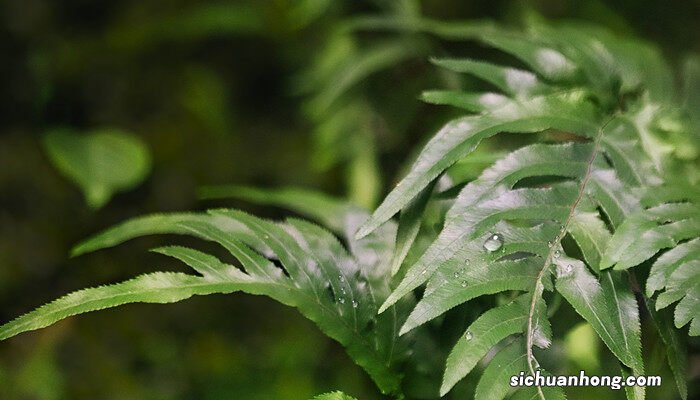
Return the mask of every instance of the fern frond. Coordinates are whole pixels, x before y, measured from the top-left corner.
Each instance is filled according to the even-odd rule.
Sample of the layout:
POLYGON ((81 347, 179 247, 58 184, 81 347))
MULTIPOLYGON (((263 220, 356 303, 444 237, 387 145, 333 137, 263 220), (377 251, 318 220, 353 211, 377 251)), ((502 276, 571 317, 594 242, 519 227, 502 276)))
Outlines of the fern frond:
MULTIPOLYGON (((668 204, 669 199, 659 199, 656 208, 639 200, 644 191, 652 192, 669 178, 674 165, 684 162, 675 156, 679 146, 666 140, 659 122, 669 110, 678 114, 679 106, 673 101, 673 76, 656 49, 585 26, 550 27, 536 21, 525 34, 496 29, 466 30, 462 38, 475 39, 520 59, 530 71, 473 60, 456 59, 436 60, 436 65, 483 80, 498 92, 466 93, 452 90, 427 92, 423 98, 432 103, 454 105, 474 114, 450 121, 427 143, 408 172, 356 234, 359 238, 373 231, 399 212, 403 215, 433 181, 454 164, 474 151, 480 142, 499 133, 540 134, 533 142, 507 155, 462 188, 447 213, 442 231, 420 258, 406 269, 403 279, 381 307, 380 312, 424 284, 426 290, 400 330, 403 334, 436 318, 456 306, 480 296, 507 291, 525 292, 530 301, 519 328, 505 331, 489 347, 515 333, 525 336, 525 360, 530 374, 536 371, 532 348, 536 344, 538 313, 544 291, 557 291, 587 320, 624 367, 639 375, 643 370, 638 306, 623 272, 603 270, 615 264, 621 270, 638 264, 661 250, 697 236, 697 226, 690 214, 697 214, 696 204, 668 204), (661 225, 656 222, 660 216, 679 222, 661 225), (639 231, 650 232, 639 241, 639 231)), ((692 300, 697 277, 688 276, 689 266, 679 271, 659 305, 679 300, 685 294, 676 323, 686 323, 698 314, 692 300)), ((443 394, 472 369, 471 357, 464 368, 455 360, 448 361, 442 390, 443 394)), ((424 29, 442 36, 448 29, 444 25, 423 21, 424 29)), ((644 398, 643 390, 627 392, 630 398, 644 398)), ((468 331, 475 337, 485 334, 485 327, 468 331)), ((453 351, 466 345, 462 338, 453 351)), ((674 129, 684 129, 686 125, 674 124, 674 129)), ((544 399, 542 389, 534 395, 544 399)), ((450 38, 461 36, 453 30, 450 38)), ((485 353, 476 351, 478 359, 485 353)))
MULTIPOLYGON (((193 236, 219 244, 240 262, 240 267, 225 263, 215 256, 193 249, 178 246, 158 247, 155 252, 178 259, 193 269, 198 275, 164 272, 144 275, 122 283, 79 291, 57 300, 0 327, 0 340, 23 332, 44 327, 69 316, 134 302, 171 303, 197 295, 242 291, 248 293, 268 296, 282 303, 296 308, 306 317, 316 323, 325 334, 343 344, 354 361, 366 370, 384 393, 398 391, 400 379, 397 366, 407 355, 409 340, 398 337, 398 321, 406 316, 410 301, 377 318, 377 309, 389 294, 389 264, 396 227, 391 225, 383 232, 359 241, 349 240, 350 251, 330 232, 312 223, 296 219, 276 223, 233 210, 213 210, 207 213, 167 214, 137 218, 110 229, 80 244, 74 251, 76 255, 112 246, 133 238, 151 234, 171 233, 193 236)), ((289 189, 280 193, 293 194, 287 197, 250 191, 243 193, 272 202, 278 201, 326 220, 339 231, 354 232, 367 213, 360 209, 312 193, 289 189), (307 208, 311 204, 321 206, 324 210, 307 208), (315 199, 314 203, 305 203, 300 199, 315 199)))
POLYGON ((689 335, 700 336, 700 200, 694 188, 684 185, 654 188, 643 200, 646 208, 628 217, 615 233, 605 254, 601 266, 605 268, 614 266, 615 269, 627 269, 647 261, 663 249, 670 249, 658 257, 652 266, 646 285, 646 294, 650 297, 661 291, 656 300, 655 305, 658 311, 678 301, 675 311, 675 324, 678 329, 690 322, 689 335))

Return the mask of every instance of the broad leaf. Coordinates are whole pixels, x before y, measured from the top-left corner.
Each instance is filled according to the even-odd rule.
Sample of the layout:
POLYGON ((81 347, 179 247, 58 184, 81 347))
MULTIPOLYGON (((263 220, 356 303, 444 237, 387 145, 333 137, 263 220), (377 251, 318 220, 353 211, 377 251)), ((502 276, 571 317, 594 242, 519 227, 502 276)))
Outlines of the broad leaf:
POLYGON ((99 208, 106 204, 115 193, 133 188, 142 182, 149 173, 151 166, 150 154, 146 146, 140 138, 128 133, 113 129, 103 129, 82 134, 68 130, 52 130, 43 137, 43 145, 54 166, 64 175, 79 186, 82 190, 88 205, 93 208, 99 208))

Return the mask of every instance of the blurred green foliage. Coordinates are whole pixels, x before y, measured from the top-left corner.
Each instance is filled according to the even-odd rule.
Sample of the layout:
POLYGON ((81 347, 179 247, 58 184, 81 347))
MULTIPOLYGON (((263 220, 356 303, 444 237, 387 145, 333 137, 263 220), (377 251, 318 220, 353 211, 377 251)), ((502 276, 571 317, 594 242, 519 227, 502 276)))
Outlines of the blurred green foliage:
MULTIPOLYGON (((105 253, 69 261, 68 249, 81 238, 133 215, 232 204, 267 217, 280 217, 279 210, 216 200, 197 202, 196 187, 209 184, 236 183, 265 186, 300 185, 345 195, 366 206, 374 206, 412 151, 445 116, 444 111, 422 105, 417 99, 422 90, 455 82, 453 76, 428 71, 427 56, 490 50, 433 40, 416 33, 372 32, 352 29, 349 18, 380 13, 406 17, 418 13, 439 19, 494 19, 515 24, 529 7, 551 18, 579 18, 603 24, 618 32, 639 35, 660 44, 672 64, 680 64, 688 50, 698 50, 700 4, 681 0, 655 1, 438 0, 412 1, 371 0, 167 1, 6 0, 0 3, 1 84, 0 177, 0 320, 4 322, 73 289, 117 281, 160 266, 161 258, 141 255, 162 239, 144 239, 105 253), (86 132, 105 126, 135 133, 152 151, 153 173, 137 188, 118 195, 100 211, 87 207, 80 194, 52 165, 40 142, 44 132, 60 127, 86 132)), ((339 348, 296 313, 266 299, 236 295, 201 298, 170 306, 142 305, 71 319, 39 333, 21 336, 0 344, 0 399, 305 399, 337 387, 359 399, 377 399, 373 385, 339 348)), ((472 176, 491 161, 492 154, 475 154, 449 171, 459 177, 472 176)), ((661 367, 665 356, 660 343, 643 343, 650 353, 648 373, 660 373, 668 383, 674 378, 661 367)), ((691 340, 691 396, 698 394, 699 342, 691 340)), ((468 379, 456 388, 452 398, 467 398, 476 384, 468 379)), ((650 399, 674 398, 672 385, 649 391, 650 399)), ((555 332, 575 319, 572 310, 566 310, 553 326, 555 332)), ((596 354, 602 373, 614 373, 608 356, 596 354)), ((513 148, 517 138, 487 144, 495 148, 513 148)), ((620 398, 619 393, 602 390, 594 395, 601 400, 620 398)), ((592 360, 576 357, 569 360, 574 369, 592 360)), ((686 69, 698 69, 697 59, 689 59, 686 69)), ((414 349, 429 355, 432 349, 414 349)))
POLYGON ((69 130, 61 129, 48 132, 43 138, 43 145, 48 156, 58 171, 80 186, 84 194, 87 204, 93 208, 99 208, 106 204, 115 192, 132 189, 145 179, 151 167, 150 153, 140 138, 131 134, 111 129, 104 129, 84 134, 80 134, 69 130))

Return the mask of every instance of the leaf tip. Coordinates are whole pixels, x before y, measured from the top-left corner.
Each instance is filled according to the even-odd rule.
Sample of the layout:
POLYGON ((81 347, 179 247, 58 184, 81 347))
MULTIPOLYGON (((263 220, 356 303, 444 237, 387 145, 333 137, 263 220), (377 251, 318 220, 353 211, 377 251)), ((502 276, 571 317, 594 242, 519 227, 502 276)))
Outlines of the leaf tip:
POLYGON ((439 390, 439 395, 440 397, 444 397, 452 388, 453 385, 446 383, 448 382, 443 381, 439 390))
POLYGON ((615 265, 615 261, 611 260, 610 256, 604 255, 601 260, 599 264, 599 268, 601 272, 602 271, 611 267, 615 265))
POLYGON ((84 254, 90 251, 88 247, 86 242, 81 242, 71 248, 70 252, 70 256, 71 258, 75 258, 84 254))
POLYGON ((381 314, 384 312, 395 303, 396 300, 391 297, 393 296, 389 296, 385 301, 380 307, 377 313, 377 314, 381 314))
POLYGON ((355 234, 355 240, 360 240, 364 238, 372 232, 375 228, 372 224, 368 223, 371 221, 368 221, 362 225, 355 234))

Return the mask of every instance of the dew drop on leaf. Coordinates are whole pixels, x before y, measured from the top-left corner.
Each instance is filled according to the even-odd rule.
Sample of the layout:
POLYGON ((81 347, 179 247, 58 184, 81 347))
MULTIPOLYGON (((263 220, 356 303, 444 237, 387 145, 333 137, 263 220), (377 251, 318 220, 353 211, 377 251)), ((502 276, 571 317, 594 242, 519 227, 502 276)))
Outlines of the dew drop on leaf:
POLYGON ((472 340, 474 335, 473 334, 471 331, 467 331, 465 335, 465 338, 467 341, 471 341, 472 340))
POLYGON ((345 298, 341 297, 338 300, 338 301, 340 304, 344 304, 345 302, 345 298))
POLYGON ((357 301, 353 300, 352 302, 352 306, 353 308, 357 308, 359 305, 359 303, 357 301))
POLYGON ((463 280, 460 285, 461 285, 462 288, 464 288, 468 285, 467 284, 466 280, 463 280))
POLYGON ((553 242, 552 241, 548 241, 547 244, 550 249, 553 245, 553 242))
POLYGON ((502 247, 503 243, 503 239, 502 235, 501 235, 497 233, 494 234, 489 236, 489 238, 485 241, 483 246, 487 251, 492 252, 499 250, 502 247))
POLYGON ((343 275, 338 275, 338 280, 342 282, 343 280, 344 282, 344 278, 343 275))
POLYGON ((455 271, 453 274, 454 278, 458 278, 460 276, 460 272, 459 271, 455 271))
POLYGON ((553 257, 556 259, 560 257, 561 255, 561 254, 560 250, 555 250, 553 254, 553 257))
POLYGON ((560 277, 566 276, 572 273, 573 269, 573 265, 571 264, 567 264, 566 266, 562 266, 557 268, 557 276, 560 277))

